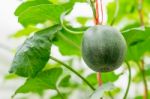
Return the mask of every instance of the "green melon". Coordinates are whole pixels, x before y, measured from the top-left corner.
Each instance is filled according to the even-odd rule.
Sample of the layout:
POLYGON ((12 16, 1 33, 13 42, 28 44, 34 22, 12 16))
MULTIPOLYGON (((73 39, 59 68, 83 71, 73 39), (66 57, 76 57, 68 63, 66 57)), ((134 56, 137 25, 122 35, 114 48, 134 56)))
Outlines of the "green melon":
POLYGON ((84 33, 82 44, 82 53, 83 59, 88 66, 88 67, 97 72, 107 72, 112 71, 118 68, 122 63, 124 61, 126 50, 127 49, 125 40, 121 33, 114 28, 110 26, 102 25, 98 25, 90 28, 86 31, 84 33))

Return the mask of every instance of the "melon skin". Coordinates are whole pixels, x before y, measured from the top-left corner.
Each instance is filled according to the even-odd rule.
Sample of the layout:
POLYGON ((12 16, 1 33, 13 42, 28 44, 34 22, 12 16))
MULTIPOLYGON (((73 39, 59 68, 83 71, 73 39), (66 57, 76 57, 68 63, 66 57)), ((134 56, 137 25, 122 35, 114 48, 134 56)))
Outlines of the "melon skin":
POLYGON ((124 38, 120 32, 114 28, 110 26, 102 25, 99 25, 91 27, 84 32, 82 43, 82 53, 83 59, 88 66, 88 67, 97 72, 109 72, 114 70, 121 66, 124 60, 126 51, 127 49, 126 42, 124 38))

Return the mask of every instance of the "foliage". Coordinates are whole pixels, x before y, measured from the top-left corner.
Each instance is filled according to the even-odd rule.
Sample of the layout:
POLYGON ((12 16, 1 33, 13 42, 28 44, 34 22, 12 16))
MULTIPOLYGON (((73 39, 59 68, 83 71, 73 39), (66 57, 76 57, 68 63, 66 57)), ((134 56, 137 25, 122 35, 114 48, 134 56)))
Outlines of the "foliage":
MULTIPOLYGON (((96 86, 97 88, 96 73, 91 72, 85 79, 83 76, 85 73, 85 69, 78 70, 78 69, 75 70, 73 66, 75 61, 78 60, 81 64, 81 43, 84 30, 87 29, 86 22, 92 19, 91 18, 85 17, 77 17, 76 19, 83 27, 75 28, 68 22, 61 23, 61 17, 64 12, 69 11, 68 15, 72 11, 74 6, 76 2, 85 3, 90 3, 85 0, 26 0, 16 9, 15 14, 18 18, 18 22, 23 25, 23 29, 18 31, 10 37, 16 38, 27 37, 25 41, 17 50, 10 69, 11 75, 7 75, 6 79, 15 79, 19 76, 25 77, 27 78, 24 84, 19 87, 16 91, 14 95, 21 93, 27 93, 31 92, 36 93, 43 97, 46 90, 55 90, 57 93, 54 95, 50 95, 51 99, 68 99, 69 95, 73 94, 75 90, 80 90, 86 93, 87 96, 91 95, 91 98, 94 99, 99 98, 103 96, 109 97, 113 97, 121 91, 122 88, 118 88, 120 90, 114 91, 111 89, 116 89, 112 83, 114 83, 119 79, 120 75, 113 72, 106 73, 102 73, 102 78, 104 85, 95 89, 96 86), (71 62, 67 60, 62 62, 60 60, 56 60, 52 59, 51 54, 51 49, 52 45, 57 46, 60 52, 63 56, 67 56, 73 60, 71 62), (73 74, 68 71, 70 70, 76 74, 83 81, 78 80, 78 78, 74 79, 75 78, 73 74), (48 60, 52 60, 59 63, 59 64, 51 64, 54 63, 48 60), (65 65, 69 70, 67 70, 63 67, 61 67, 65 65), (90 90, 90 95, 88 91, 90 87, 93 91, 90 90), (83 31, 80 33, 75 33, 81 30, 83 31), (48 25, 44 24, 48 21, 48 25), (37 26, 40 24, 42 27, 37 26), (70 66, 66 65, 69 63, 70 66), (59 69, 57 66, 59 65, 59 69), (15 75, 16 73, 18 76, 15 75)), ((138 83, 142 81, 142 73, 133 66, 132 65, 133 62, 137 64, 137 65, 141 65, 141 60, 144 60, 145 56, 149 57, 150 47, 150 33, 149 12, 150 4, 149 0, 144 0, 143 7, 143 13, 145 24, 145 26, 140 27, 139 9, 139 5, 136 0, 130 0, 130 2, 127 0, 115 0, 107 3, 107 24, 115 25, 113 27, 120 27, 120 23, 123 26, 119 29, 126 40, 128 48, 126 57, 125 61, 129 63, 130 67, 136 71, 136 74, 132 81, 138 83)), ((140 71, 145 71, 145 75, 149 76, 150 69, 144 68, 140 71)), ((141 95, 137 95, 136 99, 141 99, 141 95)), ((121 72, 127 72, 126 67, 121 72)))

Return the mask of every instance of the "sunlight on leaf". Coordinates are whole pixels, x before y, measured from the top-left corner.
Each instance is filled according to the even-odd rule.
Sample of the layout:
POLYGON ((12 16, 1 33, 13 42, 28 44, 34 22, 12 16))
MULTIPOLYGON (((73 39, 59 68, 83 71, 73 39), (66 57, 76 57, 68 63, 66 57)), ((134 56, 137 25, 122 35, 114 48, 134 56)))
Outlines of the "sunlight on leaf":
POLYGON ((16 32, 16 33, 11 35, 11 37, 13 37, 18 38, 23 36, 27 36, 32 33, 38 31, 39 30, 41 29, 39 29, 34 26, 29 26, 25 28, 16 32))

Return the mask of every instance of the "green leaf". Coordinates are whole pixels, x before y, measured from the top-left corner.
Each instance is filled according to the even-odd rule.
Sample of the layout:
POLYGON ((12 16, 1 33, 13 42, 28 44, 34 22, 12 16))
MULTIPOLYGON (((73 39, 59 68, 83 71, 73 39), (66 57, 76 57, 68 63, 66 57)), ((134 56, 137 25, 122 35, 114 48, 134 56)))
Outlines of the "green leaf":
POLYGON ((39 31, 36 33, 31 37, 26 40, 22 46, 18 49, 14 58, 12 64, 10 71, 10 73, 14 73, 19 75, 22 76, 27 77, 31 76, 33 77, 39 72, 43 69, 47 62, 48 62, 50 53, 50 49, 52 42, 53 38, 54 38, 56 33, 60 30, 61 30, 61 26, 59 25, 55 25, 53 26, 43 30, 39 31))
MULTIPOLYGON (((146 96, 138 95, 133 98, 135 99, 144 99, 142 98, 146 96)), ((148 99, 150 96, 150 92, 148 92, 148 99)))
POLYGON ((25 26, 29 25, 30 24, 34 25, 35 24, 45 22, 47 20, 49 20, 55 23, 59 23, 60 17, 60 15, 63 14, 61 13, 70 8, 69 6, 65 4, 61 5, 49 4, 40 4, 42 5, 33 6, 29 8, 19 15, 19 22, 25 26))
POLYGON ((144 28, 135 28, 127 30, 123 32, 123 36, 124 36, 127 42, 128 48, 127 54, 126 56, 126 60, 132 60, 136 61, 140 60, 145 53, 145 52, 149 52, 150 50, 149 41, 150 43, 150 27, 146 27, 144 28))
POLYGON ((24 2, 20 5, 19 6, 16 10, 15 13, 16 16, 20 16, 19 15, 30 7, 42 4, 50 4, 50 1, 48 0, 34 0, 30 1, 24 2))
POLYGON ((122 89, 118 87, 116 87, 116 88, 108 92, 105 92, 109 95, 110 92, 113 96, 117 95, 120 91, 121 92, 122 89))
MULTIPOLYGON (((59 4, 39 4, 41 5, 35 4, 34 6, 27 7, 29 8, 25 10, 20 14, 19 15, 19 19, 18 19, 21 24, 25 26, 28 26, 29 24, 34 25, 40 23, 42 23, 48 20, 50 20, 52 22, 56 23, 60 23, 60 17, 63 12, 69 9, 73 9, 72 8, 75 2, 80 1, 78 2, 82 2, 86 0, 72 0, 68 3, 62 4, 57 5, 59 4)), ((24 9, 26 8, 21 8, 24 9)), ((33 3, 31 4, 33 5, 33 3)))
POLYGON ((68 75, 64 77, 59 84, 59 86, 64 87, 66 87, 71 84, 68 83, 71 81, 69 81, 71 77, 72 76, 68 75))
POLYGON ((93 73, 89 75, 86 77, 87 82, 88 81, 93 85, 97 85, 96 74, 97 73, 93 73))
POLYGON ((104 93, 114 89, 116 87, 111 83, 108 83, 104 84, 96 89, 96 91, 91 95, 90 99, 99 99, 103 97, 104 93))
MULTIPOLYGON (((142 75, 140 71, 138 71, 133 78, 133 81, 137 83, 141 82, 143 79, 142 80, 142 75)), ((150 64, 148 65, 143 66, 145 67, 144 72, 147 79, 148 81, 150 78, 150 64)))
POLYGON ((119 75, 116 75, 115 72, 109 72, 107 73, 102 73, 102 77, 103 83, 111 82, 115 82, 117 79, 118 81, 119 75))
POLYGON ((16 32, 15 34, 11 35, 11 37, 13 37, 18 38, 23 36, 27 36, 32 33, 38 31, 39 29, 34 26, 31 26, 31 25, 23 29, 16 32))
POLYGON ((39 94, 43 92, 44 90, 49 89, 56 89, 56 85, 58 80, 62 73, 62 69, 60 68, 55 68, 41 72, 34 78, 28 78, 25 83, 16 90, 15 95, 18 93, 27 93, 32 92, 39 93, 39 94))
POLYGON ((136 28, 140 26, 140 23, 138 22, 133 22, 135 23, 125 25, 121 30, 121 31, 125 31, 131 29, 136 28))
MULTIPOLYGON (((103 83, 113 82, 117 80, 119 77, 119 75, 117 75, 113 72, 108 72, 106 73, 101 73, 103 83)), ((93 73, 89 75, 85 78, 93 85, 97 85, 96 74, 97 73, 93 73)))
POLYGON ((149 31, 150 33, 150 28, 148 27, 144 27, 146 28, 138 27, 140 28, 135 28, 129 29, 123 32, 123 36, 124 36, 127 42, 128 46, 132 46, 133 45, 141 42, 145 40, 146 40, 146 37, 147 39, 150 35, 149 31))
POLYGON ((58 33, 56 37, 56 41, 53 43, 58 46, 60 51, 62 55, 81 55, 80 46, 81 48, 82 36, 84 34, 72 34, 64 30, 61 30, 60 33, 58 33))
POLYGON ((32 1, 26 2, 26 3, 21 5, 16 11, 16 15, 20 16, 19 17, 18 19, 21 24, 25 26, 28 26, 29 24, 34 25, 40 23, 42 23, 48 20, 52 21, 50 22, 59 23, 60 21, 60 15, 64 12, 68 10, 73 8, 73 5, 77 2, 86 2, 86 0, 70 0, 69 2, 62 4, 48 4, 51 3, 46 0, 42 1, 43 0, 35 0, 37 1, 32 1))
MULTIPOLYGON (((56 95, 49 98, 52 99, 62 99, 62 96, 61 98, 59 94, 56 95)), ((64 93, 63 94, 61 93, 62 94, 64 99, 69 99, 67 97, 68 95, 64 93)))
POLYGON ((78 17, 76 18, 77 22, 79 22, 82 26, 86 26, 86 22, 91 19, 93 18, 87 17, 78 17))
POLYGON ((133 99, 143 99, 143 96, 137 96, 133 99))
POLYGON ((14 74, 8 74, 4 76, 4 79, 7 80, 18 78, 18 76, 14 74))
MULTIPOLYGON (((126 0, 118 0, 119 4, 119 9, 118 14, 116 18, 116 23, 120 22, 123 18, 128 18, 130 20, 139 20, 137 16, 138 14, 136 10, 137 10, 136 0, 133 0, 129 2, 126 0), (126 5, 126 7, 122 7, 125 5, 126 5)), ((112 23, 110 22, 112 21, 114 17, 113 18, 116 8, 116 4, 115 0, 113 0, 113 2, 108 3, 107 8, 108 22, 108 23, 112 23)))

